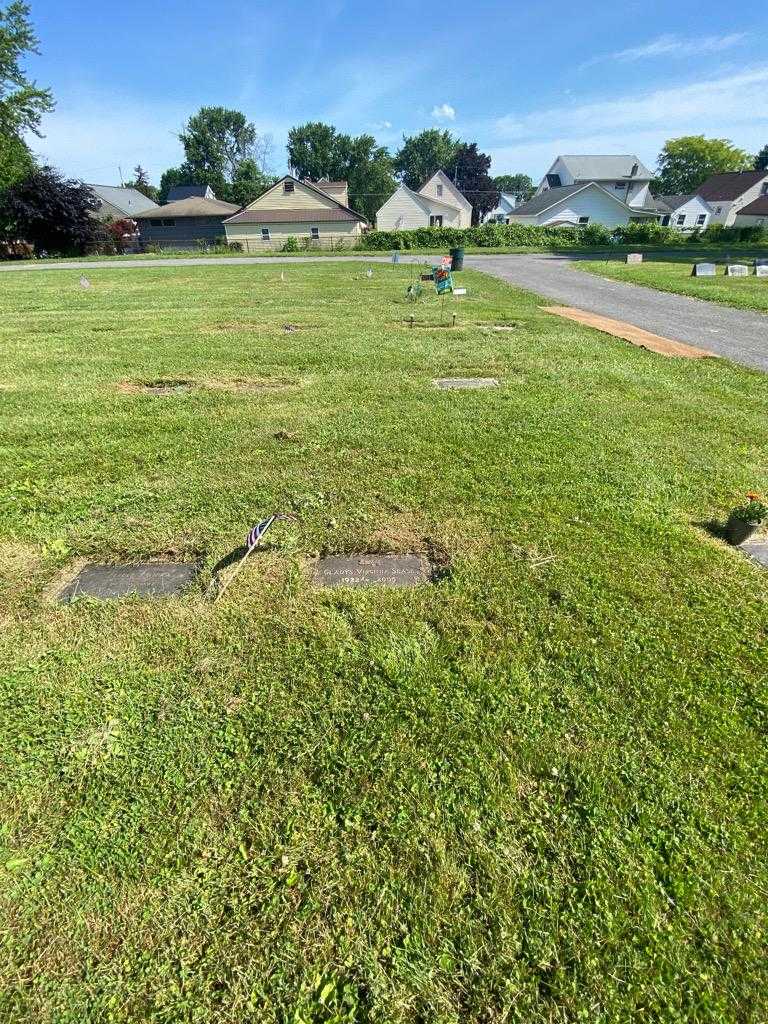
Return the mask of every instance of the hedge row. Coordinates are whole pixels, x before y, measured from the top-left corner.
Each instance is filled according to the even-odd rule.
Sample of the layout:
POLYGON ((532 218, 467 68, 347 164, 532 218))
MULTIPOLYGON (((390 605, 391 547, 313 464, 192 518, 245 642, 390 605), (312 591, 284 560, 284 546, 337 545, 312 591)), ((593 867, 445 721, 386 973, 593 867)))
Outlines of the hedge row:
POLYGON ((544 248, 561 249, 618 244, 650 244, 674 247, 690 244, 711 242, 720 244, 768 242, 768 231, 761 227, 725 228, 721 225, 714 225, 702 232, 696 231, 686 234, 654 221, 637 221, 612 229, 599 224, 591 224, 581 228, 571 227, 544 227, 533 225, 490 223, 465 229, 441 227, 393 231, 370 231, 363 236, 358 247, 362 249, 385 250, 404 250, 466 246, 489 248, 544 248))

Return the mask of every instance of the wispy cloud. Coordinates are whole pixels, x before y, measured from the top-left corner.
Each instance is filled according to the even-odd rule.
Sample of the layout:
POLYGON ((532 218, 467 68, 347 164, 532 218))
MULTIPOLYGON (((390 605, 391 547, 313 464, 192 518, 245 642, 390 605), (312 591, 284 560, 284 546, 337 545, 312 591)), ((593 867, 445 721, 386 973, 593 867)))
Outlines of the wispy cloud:
POLYGON ((747 34, 741 32, 719 35, 713 35, 694 38, 684 38, 671 34, 664 34, 641 45, 594 57, 580 65, 582 69, 599 63, 616 61, 626 63, 662 57, 676 57, 680 58, 709 55, 719 53, 738 45, 747 38, 747 34))
POLYGON ((454 107, 446 102, 433 108, 430 115, 437 120, 446 121, 454 121, 456 117, 456 112, 454 107))

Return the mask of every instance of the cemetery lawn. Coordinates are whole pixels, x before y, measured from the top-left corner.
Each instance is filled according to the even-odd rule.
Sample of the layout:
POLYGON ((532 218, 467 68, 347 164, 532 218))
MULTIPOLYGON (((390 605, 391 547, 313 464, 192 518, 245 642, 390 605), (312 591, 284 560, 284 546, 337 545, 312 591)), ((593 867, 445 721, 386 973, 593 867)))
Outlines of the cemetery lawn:
POLYGON ((754 277, 753 258, 738 260, 734 262, 745 262, 750 268, 750 276, 743 278, 731 278, 724 276, 724 265, 718 265, 716 278, 695 278, 691 276, 693 263, 703 258, 692 255, 687 262, 656 262, 647 260, 641 264, 627 264, 619 260, 579 261, 574 267, 600 276, 711 301, 739 308, 768 313, 768 278, 754 277))
POLYGON ((539 311, 540 299, 475 272, 460 275, 470 295, 445 303, 459 325, 445 329, 434 293, 410 307, 404 297, 409 267, 331 264, 92 271, 90 290, 78 287, 79 272, 8 275, 0 294, 0 1021, 214 1024, 550 1024, 569 1021, 759 1022, 768 1017, 768 962, 765 957, 768 809, 768 576, 705 529, 748 490, 767 490, 768 377, 722 360, 669 360, 539 311), (131 562, 143 559, 200 559, 200 584, 178 599, 55 603, 51 595, 81 561, 131 562), (438 583, 409 590, 319 590, 309 575, 318 552, 425 552, 441 571, 438 583), (202 596, 214 567, 262 516, 278 509, 296 517, 276 527, 219 604, 202 596), (496 376, 503 386, 479 391, 437 391, 433 377, 496 376), (174 382, 163 398, 140 392, 142 382, 174 382))

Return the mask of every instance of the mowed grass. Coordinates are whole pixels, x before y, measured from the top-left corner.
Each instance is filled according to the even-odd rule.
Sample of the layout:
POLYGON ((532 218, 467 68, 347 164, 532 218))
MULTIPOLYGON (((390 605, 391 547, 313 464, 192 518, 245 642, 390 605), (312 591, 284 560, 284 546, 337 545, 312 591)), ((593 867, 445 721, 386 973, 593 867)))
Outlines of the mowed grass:
POLYGON ((754 276, 754 258, 734 258, 733 262, 746 264, 750 270, 750 276, 741 278, 725 276, 725 265, 717 265, 717 277, 691 277, 694 262, 706 262, 709 257, 698 257, 693 253, 687 262, 655 262, 648 259, 640 264, 627 264, 618 260, 592 261, 578 261, 577 268, 605 277, 720 303, 738 308, 768 312, 768 278, 754 276))
POLYGON ((759 1022, 768 1016, 766 956, 768 576, 704 530, 749 488, 767 488, 768 378, 722 360, 669 360, 539 312, 538 299, 466 271, 467 300, 447 300, 458 326, 442 329, 437 299, 406 304, 407 266, 326 265, 92 271, 89 291, 72 271, 9 275, 0 281, 0 769, 0 1019, 15 1022, 306 1024, 618 1021, 759 1022), (117 561, 199 557, 201 584, 179 599, 54 604, 51 589, 80 560, 117 561), (318 590, 311 581, 312 560, 319 552, 420 551, 451 570, 438 584, 409 590, 318 590), (290 511, 218 604, 204 599, 211 571, 263 514, 290 511), (498 390, 439 392, 432 377, 497 376, 498 390), (155 398, 128 386, 159 379, 203 385, 155 398))

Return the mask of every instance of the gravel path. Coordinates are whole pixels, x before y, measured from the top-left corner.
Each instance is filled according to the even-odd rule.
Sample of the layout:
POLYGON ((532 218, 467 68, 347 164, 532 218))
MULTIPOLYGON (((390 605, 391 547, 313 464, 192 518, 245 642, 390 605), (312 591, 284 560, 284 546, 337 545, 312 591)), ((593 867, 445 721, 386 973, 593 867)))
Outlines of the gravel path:
MULTIPOLYGON (((713 351, 734 361, 759 370, 768 371, 768 316, 608 279, 582 272, 572 266, 577 260, 564 256, 537 254, 531 255, 471 256, 466 259, 467 266, 561 303, 625 321, 657 334, 713 351)), ((284 264, 331 261, 376 263, 389 262, 388 256, 358 256, 308 257, 250 257, 139 259, 118 261, 39 263, 0 263, 0 272, 38 272, 52 270, 86 271, 129 268, 246 266, 253 264, 284 264)), ((432 263, 433 256, 410 257, 404 254, 402 262, 432 263)))
POLYGON ((577 269, 573 257, 538 255, 523 255, 467 257, 466 265, 561 303, 624 321, 659 335, 710 350, 741 364, 768 372, 768 315, 733 308, 710 302, 607 279, 577 269))

